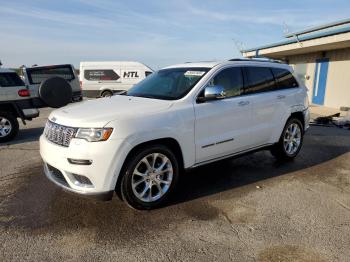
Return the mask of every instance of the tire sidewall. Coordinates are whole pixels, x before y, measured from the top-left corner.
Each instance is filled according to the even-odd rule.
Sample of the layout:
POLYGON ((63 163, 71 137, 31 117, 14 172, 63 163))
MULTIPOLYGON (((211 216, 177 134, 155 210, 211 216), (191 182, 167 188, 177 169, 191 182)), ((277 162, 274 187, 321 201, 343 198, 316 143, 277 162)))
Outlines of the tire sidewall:
POLYGON ((106 90, 102 92, 101 95, 102 99, 104 97, 109 97, 113 96, 113 93, 111 91, 107 90, 106 90))
POLYGON ((45 80, 40 84, 39 89, 39 96, 42 101, 50 107, 55 108, 59 108, 64 106, 68 104, 72 101, 72 94, 73 96, 72 88, 68 81, 61 77, 52 77, 45 80))
POLYGON ((19 128, 19 124, 16 117, 11 113, 7 112, 0 112, 0 117, 3 117, 7 119, 11 124, 12 128, 10 132, 7 136, 3 137, 0 137, 0 143, 2 142, 6 142, 11 140, 17 135, 19 128))
POLYGON ((284 154, 286 158, 294 158, 297 156, 301 149, 303 144, 304 132, 302 123, 297 118, 293 118, 289 120, 288 121, 283 130, 280 140, 279 145, 283 151, 284 154), (294 123, 297 124, 299 127, 301 131, 301 138, 300 145, 296 152, 293 154, 288 154, 285 149, 283 140, 286 132, 289 126, 294 123))
POLYGON ((161 145, 156 145, 151 147, 138 150, 126 165, 124 171, 122 172, 121 193, 123 200, 127 202, 127 204, 133 208, 138 209, 151 209, 155 208, 160 207, 169 199, 169 197, 174 190, 178 181, 179 177, 179 166, 178 161, 172 151, 166 147, 161 145), (171 162, 173 170, 173 177, 172 182, 167 192, 159 199, 153 202, 144 202, 137 198, 134 194, 132 188, 132 177, 134 169, 141 159, 148 155, 153 153, 160 153, 166 156, 171 162))

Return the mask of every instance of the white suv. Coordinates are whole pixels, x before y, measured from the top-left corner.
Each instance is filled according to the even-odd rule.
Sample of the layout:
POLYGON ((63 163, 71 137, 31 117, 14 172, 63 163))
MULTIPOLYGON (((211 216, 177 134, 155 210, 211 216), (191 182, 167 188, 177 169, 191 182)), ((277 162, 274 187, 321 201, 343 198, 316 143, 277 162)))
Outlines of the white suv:
POLYGON ((109 200, 115 191, 131 206, 138 209, 151 209, 163 204, 174 189, 180 175, 184 170, 259 149, 270 149, 275 157, 286 160, 295 158, 302 146, 304 132, 308 127, 309 115, 307 91, 304 85, 293 76, 291 68, 285 64, 255 60, 234 59, 229 61, 219 62, 186 63, 165 68, 154 73, 122 95, 70 105, 52 112, 40 140, 40 152, 44 162, 45 175, 57 185, 69 191, 88 196, 98 196, 109 200))
POLYGON ((20 118, 25 125, 26 120, 31 120, 39 116, 39 111, 36 109, 30 96, 30 91, 14 70, 0 68, 0 143, 9 141, 13 139, 17 134, 19 129, 19 124, 17 118, 20 118))

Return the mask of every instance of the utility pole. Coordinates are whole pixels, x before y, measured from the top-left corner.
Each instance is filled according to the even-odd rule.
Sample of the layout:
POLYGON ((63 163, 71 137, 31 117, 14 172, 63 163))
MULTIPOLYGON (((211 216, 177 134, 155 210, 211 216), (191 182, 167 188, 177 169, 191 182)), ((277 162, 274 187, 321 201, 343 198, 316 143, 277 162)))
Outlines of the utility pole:
POLYGON ((300 41, 297 34, 295 34, 291 32, 290 31, 288 26, 284 21, 283 24, 283 29, 284 35, 292 34, 293 38, 294 36, 296 40, 300 47, 303 47, 303 45, 300 41))
POLYGON ((244 43, 238 40, 233 38, 232 40, 234 41, 235 46, 237 50, 241 55, 242 56, 243 56, 243 52, 245 48, 245 47, 244 43))

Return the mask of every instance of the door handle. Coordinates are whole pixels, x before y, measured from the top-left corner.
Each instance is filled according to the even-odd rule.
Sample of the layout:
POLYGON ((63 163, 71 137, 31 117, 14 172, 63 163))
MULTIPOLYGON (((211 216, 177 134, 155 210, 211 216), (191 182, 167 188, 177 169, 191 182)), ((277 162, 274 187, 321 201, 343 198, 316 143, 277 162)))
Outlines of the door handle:
POLYGON ((237 104, 240 106, 245 106, 249 104, 249 101, 241 101, 237 104))
POLYGON ((278 94, 277 99, 285 99, 287 97, 284 95, 279 95, 278 94))

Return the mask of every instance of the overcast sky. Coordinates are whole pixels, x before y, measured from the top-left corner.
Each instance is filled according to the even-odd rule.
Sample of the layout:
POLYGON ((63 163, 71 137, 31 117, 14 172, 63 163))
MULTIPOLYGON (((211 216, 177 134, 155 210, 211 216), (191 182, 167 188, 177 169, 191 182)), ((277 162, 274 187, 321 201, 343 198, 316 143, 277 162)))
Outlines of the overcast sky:
POLYGON ((80 61, 101 60, 126 60, 141 61, 156 69, 171 64, 188 61, 218 60, 240 56, 234 41, 243 43, 246 48, 281 40, 284 33, 284 22, 291 31, 350 17, 350 0, 331 1, 325 0, 264 1, 236 0, 195 0, 191 1, 179 0, 149 0, 145 1, 89 0, 54 1, 40 0, 23 1, 15 0, 0 0, 0 58, 5 66, 16 67, 21 65, 71 63, 78 67, 80 61))

